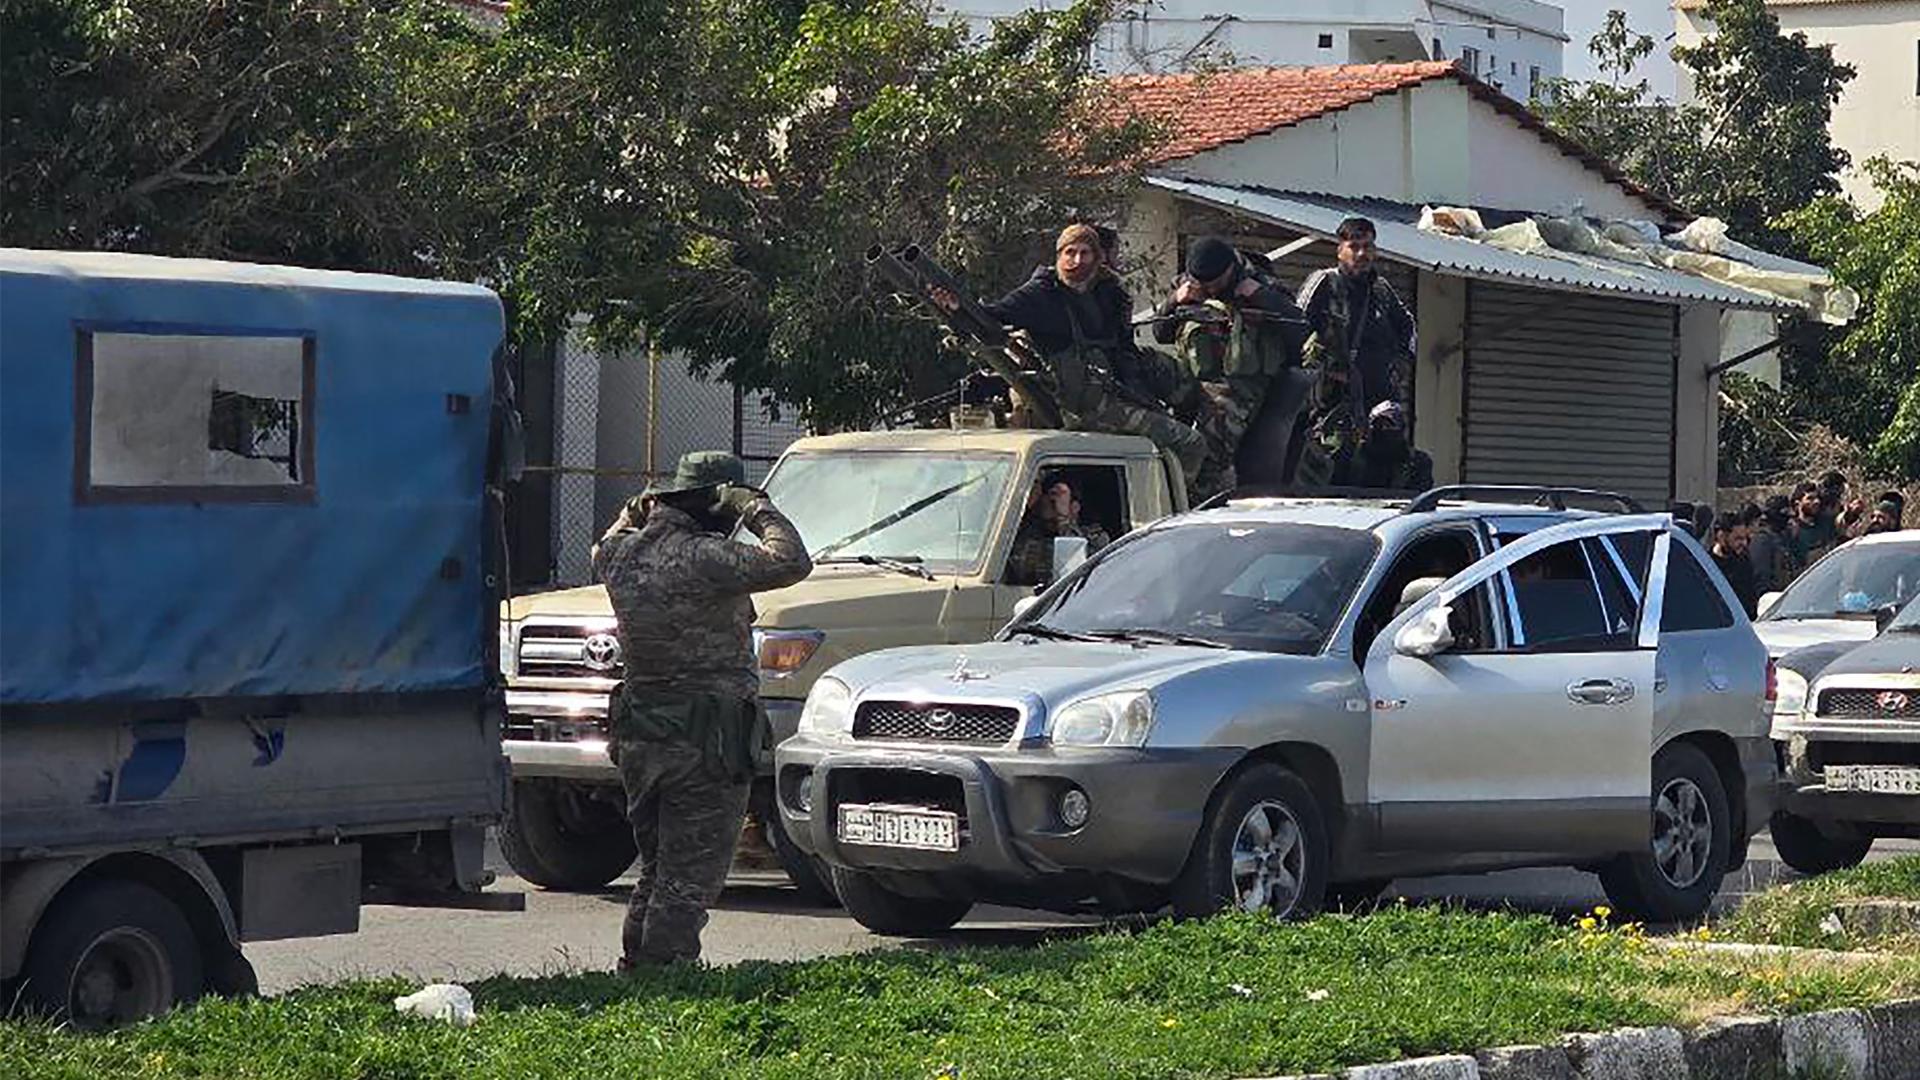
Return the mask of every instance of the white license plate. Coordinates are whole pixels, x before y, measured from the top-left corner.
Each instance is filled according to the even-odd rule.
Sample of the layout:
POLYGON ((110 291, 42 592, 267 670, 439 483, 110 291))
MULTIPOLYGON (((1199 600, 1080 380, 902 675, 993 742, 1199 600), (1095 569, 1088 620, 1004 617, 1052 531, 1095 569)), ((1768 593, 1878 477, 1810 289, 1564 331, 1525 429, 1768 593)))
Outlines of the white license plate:
POLYGON ((1920 768, 1876 765, 1828 765, 1822 773, 1828 791, 1920 795, 1920 768))
POLYGON ((959 847, 958 815, 952 812, 915 807, 851 804, 843 804, 838 809, 837 836, 843 842, 872 846, 956 852, 959 847))

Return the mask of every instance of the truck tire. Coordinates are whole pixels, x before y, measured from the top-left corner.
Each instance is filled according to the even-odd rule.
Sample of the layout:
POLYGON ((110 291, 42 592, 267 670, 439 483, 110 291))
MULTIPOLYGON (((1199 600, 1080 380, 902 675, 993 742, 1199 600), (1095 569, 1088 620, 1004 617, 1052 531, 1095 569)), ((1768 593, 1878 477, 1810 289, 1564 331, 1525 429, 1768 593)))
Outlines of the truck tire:
POLYGON ((752 795, 751 811, 761 823, 768 843, 802 900, 810 906, 823 907, 840 906, 833 889, 830 871, 826 864, 797 847, 788 834, 773 798, 771 783, 760 782, 755 784, 752 795))
POLYGON ((509 812, 499 827, 500 849, 515 872, 532 884, 554 891, 593 891, 601 889, 625 871, 638 856, 631 829, 624 816, 601 803, 550 781, 524 780, 514 782, 509 812))
POLYGON ((1769 824, 1771 839, 1782 860, 1789 866, 1803 874, 1814 875, 1852 867, 1863 861, 1873 842, 1873 837, 1854 826, 1843 822, 1823 823, 1782 811, 1775 814, 1769 824))
POLYGON ((21 990, 23 1005, 83 1030, 99 1030, 123 1025, 191 1002, 204 994, 203 949, 183 911, 165 894, 141 882, 107 878, 77 883, 57 896, 32 934, 22 966, 21 990))
POLYGON ((862 926, 875 933, 891 936, 920 937, 940 933, 950 929, 966 915, 973 905, 970 900, 925 898, 904 896, 885 887, 872 875, 836 867, 831 870, 834 889, 846 909, 862 926))
POLYGON ((1720 775, 1704 752, 1689 743, 1670 743, 1654 759, 1652 771, 1653 804, 1651 832, 1647 849, 1621 855, 1602 866, 1598 875, 1609 900, 1629 919, 1665 924, 1697 918, 1706 913, 1729 866, 1731 847, 1731 809, 1720 775))
POLYGON ((1323 815, 1310 789, 1297 775, 1275 764, 1261 761, 1230 777, 1210 800, 1207 813, 1186 864, 1173 886, 1171 900, 1176 916, 1197 919, 1228 910, 1263 911, 1279 918, 1303 918, 1320 909, 1331 857, 1323 815))

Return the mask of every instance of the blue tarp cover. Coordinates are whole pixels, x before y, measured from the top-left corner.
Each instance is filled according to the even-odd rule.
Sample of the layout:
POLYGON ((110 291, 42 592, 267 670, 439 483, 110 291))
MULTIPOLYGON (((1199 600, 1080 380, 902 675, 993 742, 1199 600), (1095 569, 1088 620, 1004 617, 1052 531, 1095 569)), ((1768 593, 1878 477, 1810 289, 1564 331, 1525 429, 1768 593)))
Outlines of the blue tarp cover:
POLYGON ((484 686, 484 639, 493 630, 483 562, 484 490, 493 354, 503 335, 500 301, 484 287, 385 277, 156 257, 0 250, 0 704, 266 695, 436 691, 484 686), (274 501, 196 498, 166 490, 102 499, 77 471, 97 440, 82 356, 99 333, 306 339, 312 356, 309 489, 297 498, 274 501))

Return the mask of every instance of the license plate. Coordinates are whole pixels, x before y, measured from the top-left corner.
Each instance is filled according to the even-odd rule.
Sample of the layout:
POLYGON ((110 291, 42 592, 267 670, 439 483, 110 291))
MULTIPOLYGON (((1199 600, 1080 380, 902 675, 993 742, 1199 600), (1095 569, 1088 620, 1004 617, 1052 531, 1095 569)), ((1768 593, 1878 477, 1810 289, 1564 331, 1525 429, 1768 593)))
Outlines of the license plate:
POLYGON ((1824 771, 1823 776, 1827 790, 1835 792, 1853 792, 1920 795, 1920 768, 1872 765, 1828 765, 1824 771))
POLYGON ((915 807, 851 804, 843 804, 838 809, 837 834, 842 842, 872 846, 957 852, 959 846, 958 815, 952 812, 915 807))

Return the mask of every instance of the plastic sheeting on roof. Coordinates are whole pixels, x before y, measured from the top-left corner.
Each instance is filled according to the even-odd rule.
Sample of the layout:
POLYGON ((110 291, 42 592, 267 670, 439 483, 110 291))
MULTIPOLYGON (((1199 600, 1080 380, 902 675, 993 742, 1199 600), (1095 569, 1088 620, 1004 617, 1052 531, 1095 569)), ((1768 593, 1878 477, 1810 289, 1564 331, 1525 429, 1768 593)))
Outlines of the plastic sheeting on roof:
MULTIPOLYGON (((1561 250, 1515 251, 1439 232, 1423 231, 1411 222, 1384 219, 1375 214, 1377 248, 1386 257, 1424 269, 1456 275, 1660 302, 1701 301, 1732 308, 1787 313, 1805 313, 1807 305, 1787 298, 1702 278, 1664 266, 1639 265, 1561 250)), ((1274 193, 1170 177, 1148 177, 1147 184, 1175 194, 1330 239, 1351 209, 1314 200, 1312 196, 1274 193)))

